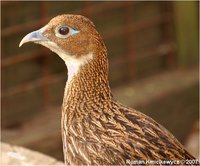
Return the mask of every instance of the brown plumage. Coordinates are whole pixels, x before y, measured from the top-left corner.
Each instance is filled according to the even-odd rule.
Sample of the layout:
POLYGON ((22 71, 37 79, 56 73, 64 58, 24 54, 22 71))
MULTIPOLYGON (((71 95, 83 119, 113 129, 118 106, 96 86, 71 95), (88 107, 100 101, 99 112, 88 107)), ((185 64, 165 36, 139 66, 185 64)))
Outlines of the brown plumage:
POLYGON ((20 44, 20 47, 23 43, 30 42, 38 43, 47 47, 60 56, 66 63, 68 70, 68 80, 66 84, 62 108, 62 124, 61 122, 64 157, 66 164, 82 164, 87 165, 89 164, 114 165, 130 164, 126 161, 143 160, 178 160, 195 159, 190 155, 173 135, 163 127, 151 118, 133 109, 125 107, 113 99, 109 85, 108 78, 108 64, 106 48, 102 39, 96 30, 94 24, 88 19, 79 15, 62 15, 54 18, 43 28, 37 31, 31 33, 24 37, 20 44))

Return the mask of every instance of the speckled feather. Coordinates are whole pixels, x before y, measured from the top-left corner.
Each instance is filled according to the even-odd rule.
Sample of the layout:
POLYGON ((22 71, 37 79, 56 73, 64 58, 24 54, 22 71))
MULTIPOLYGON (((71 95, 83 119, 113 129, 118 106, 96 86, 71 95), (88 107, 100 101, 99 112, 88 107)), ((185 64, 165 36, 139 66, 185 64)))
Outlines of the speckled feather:
POLYGON ((92 59, 88 60, 84 65, 81 65, 77 73, 66 84, 62 108, 62 118, 61 123, 63 146, 64 156, 66 164, 81 165, 125 165, 127 159, 134 160, 175 160, 194 159, 194 157, 190 155, 173 135, 163 127, 151 118, 133 109, 126 107, 114 100, 110 88, 108 78, 108 69, 107 50, 101 37, 95 28, 94 24, 88 19, 79 15, 63 15, 53 18, 48 24, 48 29, 42 34, 52 41, 62 50, 68 54, 74 59, 79 60, 92 53, 92 59), (65 25, 80 31, 77 35, 72 35, 65 39, 60 39, 55 36, 55 28, 61 25, 65 25))
MULTIPOLYGON (((62 114, 62 132, 64 146, 65 162, 69 164, 73 164, 77 165, 84 164, 88 164, 119 165, 126 164, 126 159, 135 160, 149 160, 147 159, 156 160, 160 159, 167 160, 173 160, 194 159, 184 148, 173 135, 151 118, 138 111, 128 108, 120 104, 113 99, 108 85, 107 72, 102 70, 107 60, 105 55, 98 55, 102 58, 87 64, 67 87, 65 91, 65 97, 63 101, 62 114)), ((102 54, 106 54, 105 49, 102 49, 102 54)))
MULTIPOLYGON (((107 51, 100 36, 95 34, 96 41, 95 45, 99 46, 95 52, 95 59, 81 68, 79 73, 74 78, 72 82, 67 87, 65 91, 65 96, 63 101, 62 114, 62 125, 65 160, 67 164, 118 164, 126 164, 126 159, 141 159, 145 160, 149 159, 153 160, 160 159, 167 159, 176 160, 189 159, 193 158, 177 140, 177 139, 164 128, 149 117, 133 109, 127 108, 113 100, 109 86, 108 79, 107 51)), ((87 23, 91 23, 88 20, 87 23)), ((92 28, 94 27, 92 23, 92 28)))

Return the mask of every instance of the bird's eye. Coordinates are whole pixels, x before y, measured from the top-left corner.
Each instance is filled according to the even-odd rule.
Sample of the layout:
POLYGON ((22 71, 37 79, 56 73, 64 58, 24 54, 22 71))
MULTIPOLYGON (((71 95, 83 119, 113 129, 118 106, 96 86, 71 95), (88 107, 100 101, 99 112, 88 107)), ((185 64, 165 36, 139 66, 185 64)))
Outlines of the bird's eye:
POLYGON ((58 29, 59 34, 63 35, 67 35, 69 32, 69 28, 65 26, 63 26, 58 29))
POLYGON ((81 31, 79 31, 67 26, 58 26, 55 30, 55 35, 60 38, 66 38, 72 35, 74 35, 80 32, 81 31))

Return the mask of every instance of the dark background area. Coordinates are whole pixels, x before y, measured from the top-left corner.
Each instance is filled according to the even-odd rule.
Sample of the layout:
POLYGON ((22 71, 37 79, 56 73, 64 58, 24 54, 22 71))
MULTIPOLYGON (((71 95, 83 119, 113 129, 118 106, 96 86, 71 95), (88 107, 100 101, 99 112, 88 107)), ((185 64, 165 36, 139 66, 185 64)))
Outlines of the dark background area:
POLYGON ((104 40, 108 50, 110 70, 110 83, 114 94, 119 101, 145 113, 153 118, 163 125, 175 135, 181 142, 187 146, 194 155, 198 156, 198 140, 192 149, 189 142, 191 134, 195 132, 194 128, 199 120, 199 75, 198 71, 199 57, 198 25, 199 17, 199 5, 198 1, 188 2, 91 2, 58 2, 36 1, 34 2, 1 2, 1 117, 2 141, 27 147, 54 156, 62 161, 62 146, 60 132, 60 108, 64 91, 64 87, 67 79, 67 70, 63 61, 56 55, 44 47, 33 44, 27 44, 20 48, 18 46, 22 38, 28 33, 44 26, 50 19, 59 14, 81 14, 91 19, 104 40))

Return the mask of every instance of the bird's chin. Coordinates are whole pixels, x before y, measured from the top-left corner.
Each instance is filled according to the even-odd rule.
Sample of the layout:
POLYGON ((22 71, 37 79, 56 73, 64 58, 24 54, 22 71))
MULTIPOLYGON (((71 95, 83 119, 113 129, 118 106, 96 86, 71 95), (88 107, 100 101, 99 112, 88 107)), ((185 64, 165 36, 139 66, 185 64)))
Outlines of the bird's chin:
POLYGON ((49 40, 47 41, 36 41, 38 45, 39 44, 47 48, 49 48, 49 49, 57 54, 60 54, 58 53, 63 52, 58 46, 57 44, 49 40))
POLYGON ((32 43, 44 46, 42 43, 44 42, 41 41, 35 41, 32 43))

